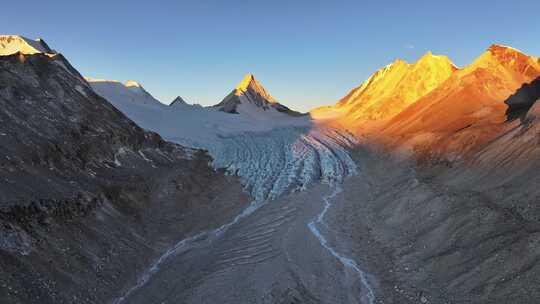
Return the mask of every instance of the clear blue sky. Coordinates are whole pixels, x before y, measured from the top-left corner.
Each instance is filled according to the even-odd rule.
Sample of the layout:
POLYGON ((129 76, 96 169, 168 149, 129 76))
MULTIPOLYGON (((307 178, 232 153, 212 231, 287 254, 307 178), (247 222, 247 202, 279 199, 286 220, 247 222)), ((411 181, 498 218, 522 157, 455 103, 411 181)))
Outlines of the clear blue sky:
POLYGON ((412 62, 430 49, 436 54, 446 54, 459 66, 469 63, 493 43, 507 44, 536 56, 540 55, 540 0, 470 0, 336 1, 301 0, 245 1, 239 0, 143 1, 101 0, 93 1, 46 1, 6 1, 2 6, 1 31, 6 34, 20 34, 31 38, 42 37, 54 48, 63 53, 83 75, 123 81, 133 79, 142 83, 148 91, 164 102, 169 102, 177 95, 184 96, 187 100, 207 105, 217 103, 249 72, 253 73, 279 101, 296 109, 305 110, 315 106, 332 104, 376 70, 399 57, 412 62))

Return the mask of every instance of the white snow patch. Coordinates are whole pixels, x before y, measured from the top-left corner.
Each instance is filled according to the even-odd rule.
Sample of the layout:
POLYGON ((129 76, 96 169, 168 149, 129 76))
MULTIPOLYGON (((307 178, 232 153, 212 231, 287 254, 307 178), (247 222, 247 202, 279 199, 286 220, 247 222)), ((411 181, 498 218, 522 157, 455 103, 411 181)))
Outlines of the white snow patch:
POLYGON ((79 85, 76 85, 75 88, 79 93, 86 97, 88 97, 88 96, 83 87, 79 85))
POLYGON ((120 147, 116 153, 114 155, 114 162, 116 166, 122 166, 122 164, 119 159, 118 157, 126 154, 126 153, 130 151, 128 149, 124 147, 120 147))

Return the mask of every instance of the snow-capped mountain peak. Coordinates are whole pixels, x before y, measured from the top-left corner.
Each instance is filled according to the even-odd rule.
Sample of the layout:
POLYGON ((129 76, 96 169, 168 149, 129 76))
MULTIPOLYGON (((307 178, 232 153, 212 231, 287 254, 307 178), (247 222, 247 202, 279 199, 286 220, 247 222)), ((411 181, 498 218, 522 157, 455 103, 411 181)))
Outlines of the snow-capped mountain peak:
POLYGON ((189 104, 180 96, 178 96, 168 105, 171 106, 176 106, 185 105, 189 104))
POLYGON ((252 82, 256 81, 254 75, 250 73, 249 73, 245 75, 243 79, 238 85, 236 88, 236 89, 241 90, 247 90, 247 89, 252 82))
POLYGON ((259 81, 257 81, 253 74, 249 73, 245 75, 244 79, 240 82, 236 88, 236 95, 239 96, 247 92, 251 91, 251 93, 255 93, 263 97, 267 101, 271 103, 275 103, 276 101, 266 90, 259 81))
POLYGON ((457 69, 447 56, 434 55, 430 50, 416 62, 411 64, 399 59, 377 71, 358 87, 354 89, 337 103, 335 107, 314 109, 311 113, 313 117, 331 117, 335 112, 339 115, 345 114, 344 123, 383 121, 391 118, 423 96, 427 94, 449 78, 457 69))
POLYGON ((42 39, 38 39, 34 40, 21 36, 15 35, 0 35, 0 56, 5 56, 15 54, 17 53, 28 54, 28 55, 41 53, 48 54, 55 54, 56 52, 49 47, 42 39))
POLYGON ((540 63, 539 58, 528 55, 515 48, 497 44, 493 44, 470 65, 464 68, 462 74, 475 74, 481 78, 482 71, 489 71, 493 75, 497 75, 515 83, 518 84, 524 83, 527 79, 532 79, 540 70, 540 63))
POLYGON ((98 94, 110 101, 114 104, 116 101, 137 103, 162 105, 162 103, 155 98, 143 88, 141 84, 133 80, 129 80, 124 84, 118 81, 112 80, 95 79, 86 77, 85 79, 98 94))
POLYGON ((247 74, 234 90, 228 95, 218 104, 214 107, 224 112, 238 114, 243 112, 247 115, 254 115, 260 111, 271 112, 279 112, 295 116, 299 115, 300 113, 291 110, 287 107, 277 102, 262 85, 252 74, 247 74))
POLYGON ((480 56, 470 65, 469 69, 472 69, 480 67, 485 68, 487 67, 501 65, 510 68, 514 66, 523 65, 527 64, 536 67, 540 68, 538 65, 538 58, 531 56, 527 55, 519 50, 514 48, 502 45, 497 44, 493 44, 480 56))

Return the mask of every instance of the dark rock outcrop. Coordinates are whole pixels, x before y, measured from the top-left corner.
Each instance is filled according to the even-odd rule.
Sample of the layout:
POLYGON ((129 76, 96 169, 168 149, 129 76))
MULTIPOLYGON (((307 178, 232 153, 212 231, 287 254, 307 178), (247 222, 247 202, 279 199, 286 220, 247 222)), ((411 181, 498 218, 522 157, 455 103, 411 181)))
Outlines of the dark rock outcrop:
POLYGON ((181 239, 207 229, 219 226, 234 217, 248 201, 236 179, 209 168, 210 157, 203 151, 189 149, 164 141, 159 135, 143 130, 97 94, 61 54, 16 54, 0 57, 0 298, 2 303, 107 303, 135 281, 139 273, 150 265, 153 260, 181 239))
POLYGON ((525 84, 506 100, 504 101, 508 106, 506 113, 508 119, 512 120, 516 118, 523 118, 529 110, 540 97, 540 76, 530 83, 525 84))
POLYGON ((181 96, 178 96, 168 105, 171 106, 187 105, 187 103, 181 96))

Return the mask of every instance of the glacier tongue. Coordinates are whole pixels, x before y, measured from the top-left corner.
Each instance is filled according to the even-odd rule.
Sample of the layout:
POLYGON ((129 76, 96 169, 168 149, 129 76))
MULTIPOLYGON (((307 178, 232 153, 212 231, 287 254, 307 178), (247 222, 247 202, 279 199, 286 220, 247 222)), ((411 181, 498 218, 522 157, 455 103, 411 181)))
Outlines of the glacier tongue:
POLYGON ((248 132, 220 137, 220 144, 209 147, 209 151, 215 159, 213 165, 217 168, 226 168, 231 173, 238 174, 246 188, 257 201, 271 200, 289 191, 303 190, 312 183, 319 181, 330 183, 341 182, 343 178, 355 172, 356 168, 354 161, 350 158, 347 149, 352 147, 356 142, 353 136, 336 130, 322 127, 286 127, 263 132, 248 132))
MULTIPOLYGON (((239 214, 230 222, 210 231, 204 231, 194 236, 181 240, 159 257, 139 278, 136 284, 127 290, 112 303, 117 304, 125 303, 132 295, 149 283, 153 276, 161 270, 163 264, 175 256, 196 248, 202 248, 211 244, 226 233, 229 229, 251 215, 268 201, 274 199, 288 191, 302 190, 314 182, 321 181, 329 183, 340 183, 342 179, 356 171, 355 164, 349 155, 347 149, 352 147, 356 142, 353 136, 336 130, 322 127, 300 127, 289 126, 262 132, 247 132, 218 136, 219 140, 209 145, 209 151, 215 158, 213 165, 217 168, 226 168, 231 173, 238 174, 246 187, 254 198, 251 204, 239 214)), ((356 271, 363 275, 353 260, 336 254, 319 232, 317 236, 325 248, 333 253, 342 262, 347 261, 346 266, 354 265, 356 271)), ((320 216, 319 224, 330 206, 329 198, 325 198, 326 206, 320 216)), ((319 231, 313 227, 313 222, 308 226, 314 233, 319 231)), ((368 284, 362 275, 362 283, 369 288, 368 284)), ((245 258, 250 256, 241 256, 245 258)))

